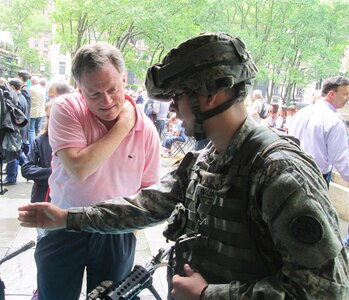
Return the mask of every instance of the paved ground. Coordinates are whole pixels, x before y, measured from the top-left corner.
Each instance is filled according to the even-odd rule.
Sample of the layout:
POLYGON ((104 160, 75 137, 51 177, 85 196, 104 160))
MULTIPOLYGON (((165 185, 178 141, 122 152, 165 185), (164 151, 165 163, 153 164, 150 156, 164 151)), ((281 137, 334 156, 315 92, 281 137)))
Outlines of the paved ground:
MULTIPOLYGON (((21 228, 17 219, 17 207, 21 205, 25 204, 29 201, 32 184, 19 176, 17 185, 7 187, 8 191, 4 194, 0 196, 0 258, 17 249, 22 245, 31 240, 36 240, 36 229, 21 228)), ((34 248, 33 248, 3 263, 0 267, 0 276, 6 287, 6 300, 27 300, 31 299, 32 292, 36 287, 36 268, 33 256, 34 248)), ((159 248, 164 248, 168 247, 161 233, 165 224, 141 231, 139 231, 137 236, 138 240, 136 255, 136 263, 142 265, 150 260, 152 256, 156 254, 159 248)), ((154 285, 157 290, 163 299, 166 299, 167 288, 166 281, 166 269, 163 268, 158 270, 154 276, 154 285)), ((162 171, 164 172, 168 169, 169 165, 173 163, 173 159, 162 159, 162 171)), ((146 290, 141 293, 141 299, 154 299, 150 292, 146 290)), ((341 221, 341 226, 343 237, 346 233, 346 222, 341 221)), ((85 299, 83 292, 81 299, 85 299)))

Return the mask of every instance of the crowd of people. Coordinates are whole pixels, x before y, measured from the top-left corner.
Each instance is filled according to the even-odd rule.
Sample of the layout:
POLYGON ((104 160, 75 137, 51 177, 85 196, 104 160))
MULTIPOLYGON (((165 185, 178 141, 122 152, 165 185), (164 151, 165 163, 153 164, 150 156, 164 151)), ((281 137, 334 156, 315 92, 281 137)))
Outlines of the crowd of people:
POLYGON ((240 38, 223 33, 206 33, 189 39, 170 51, 161 61, 148 69, 145 86, 133 91, 125 85, 125 62, 119 49, 107 43, 98 43, 82 46, 72 59, 72 72, 77 88, 73 91, 63 80, 47 83, 43 78, 32 76, 25 70, 18 71, 18 78, 4 79, 17 95, 19 104, 29 123, 21 129, 23 149, 16 159, 6 164, 4 185, 16 185, 19 167, 24 178, 34 181, 30 203, 19 208, 19 218, 22 226, 40 228, 35 254, 38 288, 32 298, 43 300, 78 300, 82 288, 83 274, 87 272, 87 294, 105 280, 120 281, 130 272, 134 263, 137 230, 171 220, 163 236, 175 242, 175 275, 169 279, 170 299, 349 299, 349 270, 348 259, 349 235, 344 241, 340 235, 338 215, 328 197, 333 168, 349 184, 349 152, 347 126, 336 111, 349 101, 349 79, 342 76, 330 77, 323 82, 321 95, 317 91, 307 107, 299 109, 294 105, 268 103, 261 89, 255 89, 248 97, 248 86, 257 74, 257 68, 240 38), (174 143, 184 143, 189 139, 196 139, 195 148, 173 166, 168 173, 160 177, 160 157, 171 157, 174 143))
POLYGON ((245 103, 250 116, 259 124, 263 124, 282 132, 288 133, 289 125, 293 117, 298 110, 298 109, 295 105, 291 104, 287 106, 284 104, 268 103, 264 98, 261 90, 257 89, 252 91, 252 96, 246 98, 245 103), (265 109, 265 112, 262 110, 265 109))
POLYGON ((323 175, 328 187, 330 186, 332 172, 333 168, 338 171, 342 178, 349 184, 349 155, 347 126, 346 122, 336 110, 342 108, 347 104, 349 97, 349 79, 342 76, 334 76, 325 80, 322 86, 322 90, 316 90, 311 100, 307 106, 300 110, 294 105, 285 106, 287 105, 269 104, 269 109, 267 117, 263 120, 260 116, 262 107, 263 96, 261 90, 254 90, 251 98, 253 103, 245 105, 249 107, 249 115, 254 118, 256 122, 263 123, 269 127, 285 133, 295 137, 300 141, 301 148, 313 157, 323 175))

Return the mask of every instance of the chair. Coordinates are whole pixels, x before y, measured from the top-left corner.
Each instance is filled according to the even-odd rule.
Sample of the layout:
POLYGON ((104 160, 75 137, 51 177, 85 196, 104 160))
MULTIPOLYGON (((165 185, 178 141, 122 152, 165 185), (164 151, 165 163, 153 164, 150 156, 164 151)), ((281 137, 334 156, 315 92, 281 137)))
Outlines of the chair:
POLYGON ((184 155, 188 152, 193 150, 196 142, 194 138, 189 136, 185 142, 177 142, 173 143, 172 147, 171 156, 174 157, 178 155, 178 154, 182 154, 184 155))

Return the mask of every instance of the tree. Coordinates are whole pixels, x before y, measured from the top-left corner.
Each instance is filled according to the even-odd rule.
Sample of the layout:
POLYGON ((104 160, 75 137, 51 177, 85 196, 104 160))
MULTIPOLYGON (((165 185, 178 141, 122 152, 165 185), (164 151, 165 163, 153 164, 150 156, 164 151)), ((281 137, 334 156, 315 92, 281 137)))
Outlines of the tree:
MULTIPOLYGON (((333 1, 305 0, 292 1, 260 0, 235 0, 234 2, 227 0, 207 1, 207 5, 201 17, 206 27, 215 31, 224 31, 241 36, 246 43, 259 69, 259 73, 254 83, 261 82, 269 82, 269 86, 281 85, 284 92, 284 101, 292 96, 297 86, 304 86, 309 82, 323 78, 338 73, 340 60, 345 47, 348 43, 347 30, 349 23, 346 15, 349 7, 349 3, 345 1, 333 1)), ((270 99, 272 87, 268 95, 270 99)))
POLYGON ((29 71, 39 71, 39 68, 41 60, 36 50, 29 47, 29 38, 34 37, 38 34, 44 31, 50 31, 51 25, 43 18, 37 17, 42 14, 42 10, 46 8, 48 4, 49 0, 13 0, 8 2, 11 5, 5 5, 5 1, 1 1, 2 3, 1 7, 2 7, 0 28, 11 33, 14 43, 14 51, 21 59, 21 65, 28 67, 29 71))
MULTIPOLYGON (((67 51, 73 56, 79 47, 93 41, 106 41, 115 45, 122 51, 128 68, 140 78, 144 79, 148 66, 161 60, 167 51, 185 40, 202 32, 225 32, 239 36, 244 40, 259 69, 259 73, 254 83, 263 82, 269 86, 268 95, 269 101, 275 85, 282 86, 284 101, 293 97, 297 87, 302 87, 313 81, 320 81, 324 78, 338 73, 341 59, 348 42, 347 29, 349 25, 347 14, 349 3, 343 0, 224 0, 142 0, 106 0, 102 1, 86 0, 55 0, 51 18, 55 31, 55 41, 60 44, 63 52, 67 51)), ((34 22, 32 16, 49 1, 16 0, 12 1, 24 9, 17 19, 14 10, 5 27, 10 28, 14 23, 19 30, 14 36, 16 47, 24 49, 29 36, 41 30, 42 25, 34 22)), ((29 51, 22 54, 26 61, 29 61, 26 57, 33 54, 29 51)), ((34 56, 30 56, 31 61, 35 61, 34 56)))
POLYGON ((179 42, 184 36, 188 37, 192 33, 197 31, 192 22, 195 11, 203 1, 179 1, 175 2, 167 0, 162 2, 151 0, 138 1, 132 0, 106 0, 102 2, 79 0, 73 2, 65 0, 55 0, 55 9, 52 14, 52 20, 56 27, 56 41, 62 45, 64 50, 68 51, 73 56, 78 48, 93 41, 106 41, 118 47, 124 55, 127 66, 141 78, 144 78, 148 65, 160 59, 165 50, 179 42), (136 47, 137 42, 144 42, 146 47, 136 47))

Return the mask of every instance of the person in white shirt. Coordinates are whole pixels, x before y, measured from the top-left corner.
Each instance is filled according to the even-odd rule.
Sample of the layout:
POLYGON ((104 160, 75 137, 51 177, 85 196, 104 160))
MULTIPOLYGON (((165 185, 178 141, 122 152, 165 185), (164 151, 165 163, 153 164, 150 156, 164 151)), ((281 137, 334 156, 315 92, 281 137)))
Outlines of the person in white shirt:
POLYGON ((39 84, 39 77, 35 76, 31 76, 32 85, 29 89, 32 98, 31 102, 30 115, 30 119, 28 132, 29 142, 32 143, 37 135, 41 132, 43 122, 45 115, 46 91, 44 87, 39 84))
POLYGON ((252 94, 252 102, 249 111, 249 113, 257 123, 261 123, 261 119, 260 114, 262 110, 263 102, 263 100, 262 91, 258 89, 255 89, 252 94))
POLYGON ((289 129, 289 133, 300 140, 301 147, 313 157, 329 186, 331 171, 334 166, 344 180, 349 183, 349 150, 348 145, 347 130, 343 121, 336 113, 336 109, 343 108, 349 99, 349 79, 341 76, 335 76, 325 80, 322 87, 322 99, 313 104, 306 107, 297 112, 290 124, 289 129))

